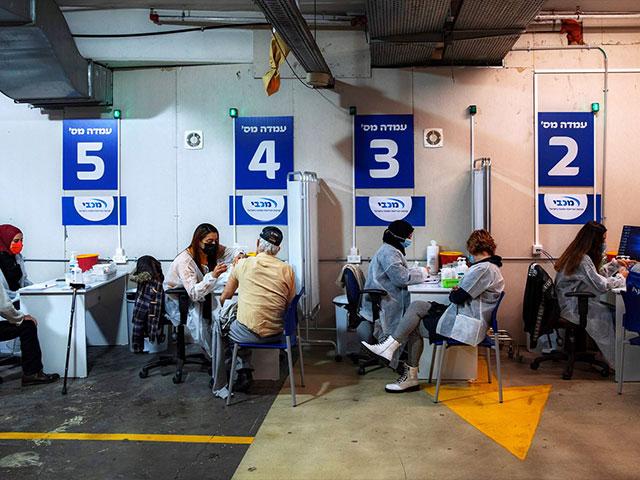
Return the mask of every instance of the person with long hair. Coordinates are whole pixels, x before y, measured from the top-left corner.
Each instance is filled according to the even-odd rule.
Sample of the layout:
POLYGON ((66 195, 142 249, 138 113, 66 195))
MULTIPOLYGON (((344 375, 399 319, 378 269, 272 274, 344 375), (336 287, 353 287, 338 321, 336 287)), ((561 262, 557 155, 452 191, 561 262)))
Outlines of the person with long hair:
POLYGON ((556 276, 555 282, 562 318, 579 325, 578 304, 576 297, 566 297, 566 293, 580 291, 590 292, 597 296, 588 300, 589 304, 586 331, 597 344, 603 356, 612 368, 615 368, 615 347, 614 310, 599 300, 601 295, 616 288, 625 287, 628 272, 625 263, 614 261, 603 269, 603 262, 607 229, 600 223, 591 220, 583 226, 555 264, 556 276))
MULTIPOLYGON (((201 346, 211 356, 211 323, 213 311, 219 306, 213 292, 220 282, 220 277, 236 259, 238 252, 231 248, 221 245, 219 241, 219 233, 215 226, 208 223, 202 223, 195 229, 190 245, 177 255, 170 267, 164 282, 164 289, 184 287, 191 300, 187 322, 187 330, 194 342, 201 346)), ((178 325, 180 321, 178 298, 172 295, 168 295, 166 301, 166 309, 167 315, 174 325, 178 325)))
POLYGON ((19 289, 30 285, 33 283, 28 279, 22 254, 24 239, 22 231, 13 225, 5 224, 0 225, 0 287, 4 289, 6 294, 11 301, 16 301, 19 289))
POLYGON ((485 230, 473 231, 467 241, 467 249, 470 254, 471 266, 459 284, 449 295, 450 304, 443 312, 437 308, 438 304, 422 301, 413 301, 404 315, 384 342, 373 345, 362 342, 367 349, 386 360, 391 360, 402 345, 407 344, 408 356, 399 378, 395 382, 386 385, 385 390, 390 393, 399 393, 419 390, 418 373, 419 360, 423 350, 423 338, 428 337, 432 342, 440 338, 451 336, 457 313, 484 320, 488 329, 492 313, 504 288, 504 280, 500 270, 502 263, 501 257, 494 254, 497 247, 491 235, 485 230))

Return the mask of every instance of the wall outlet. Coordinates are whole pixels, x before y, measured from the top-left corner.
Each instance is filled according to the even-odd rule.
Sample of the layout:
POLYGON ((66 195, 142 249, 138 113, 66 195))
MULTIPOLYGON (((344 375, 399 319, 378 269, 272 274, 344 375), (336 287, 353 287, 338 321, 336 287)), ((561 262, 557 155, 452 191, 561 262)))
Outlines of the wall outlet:
POLYGON ((532 247, 532 254, 535 255, 540 255, 542 254, 543 246, 540 244, 534 244, 532 247))

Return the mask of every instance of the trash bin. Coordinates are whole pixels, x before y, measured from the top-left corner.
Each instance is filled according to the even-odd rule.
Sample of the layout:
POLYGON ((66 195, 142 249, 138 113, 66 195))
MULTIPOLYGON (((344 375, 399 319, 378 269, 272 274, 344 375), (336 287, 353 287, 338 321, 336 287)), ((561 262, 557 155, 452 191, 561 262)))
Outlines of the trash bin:
POLYGON ((335 307, 335 313, 337 336, 336 335, 337 345, 337 354, 343 357, 350 354, 356 354, 360 352, 360 342, 356 331, 348 331, 348 313, 345 307, 348 303, 346 295, 339 295, 332 300, 335 307))
MULTIPOLYGON (((133 330, 132 325, 133 314, 135 303, 136 288, 127 289, 126 297, 127 305, 127 323, 129 339, 129 348, 131 352, 133 352, 132 335, 133 330)), ((165 331, 165 339, 162 343, 150 342, 146 337, 144 341, 144 352, 149 353, 157 353, 166 351, 168 347, 168 339, 171 334, 165 331)))

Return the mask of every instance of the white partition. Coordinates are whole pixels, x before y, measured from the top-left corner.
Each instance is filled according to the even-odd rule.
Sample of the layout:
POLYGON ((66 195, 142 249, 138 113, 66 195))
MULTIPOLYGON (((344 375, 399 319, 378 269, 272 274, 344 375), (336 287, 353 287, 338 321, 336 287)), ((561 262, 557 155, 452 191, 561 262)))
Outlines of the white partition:
POLYGON ((475 160, 473 169, 471 173, 472 177, 472 193, 471 197, 472 205, 472 230, 483 229, 491 231, 491 162, 490 158, 481 158, 475 160))
POLYGON ((316 174, 311 172, 294 172, 289 174, 287 185, 289 262, 293 267, 296 278, 296 290, 305 289, 302 305, 304 318, 308 319, 313 317, 320 305, 318 247, 318 182, 316 174))

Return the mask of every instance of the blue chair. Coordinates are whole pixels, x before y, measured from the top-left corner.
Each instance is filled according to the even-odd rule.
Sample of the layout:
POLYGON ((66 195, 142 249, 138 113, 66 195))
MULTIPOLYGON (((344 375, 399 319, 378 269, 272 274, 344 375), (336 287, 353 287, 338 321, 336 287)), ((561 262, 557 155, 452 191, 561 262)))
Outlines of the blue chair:
POLYGON ((622 394, 624 365, 624 354, 626 345, 640 346, 640 336, 636 336, 630 339, 626 339, 626 332, 628 331, 640 334, 640 273, 631 271, 628 275, 626 282, 626 291, 622 293, 625 309, 623 320, 622 342, 619 346, 621 349, 621 361, 619 366, 615 367, 619 369, 618 394, 622 394))
MULTIPOLYGON (((301 386, 304 387, 304 373, 303 354, 301 344, 299 340, 298 323, 298 304, 300 299, 304 292, 304 287, 294 298, 288 306, 284 316, 284 333, 278 340, 273 343, 234 343, 231 367, 235 368, 239 348, 260 349, 271 349, 286 350, 288 359, 288 365, 292 399, 292 406, 296 407, 296 397, 293 367, 292 347, 298 346, 301 381, 301 386)), ((233 391, 234 376, 232 370, 229 381, 229 394, 226 401, 226 406, 230 405, 230 402, 233 391)))
MULTIPOLYGON (((505 295, 504 290, 500 295, 496 304, 492 312, 491 321, 491 326, 493 333, 492 337, 488 335, 485 338, 478 346, 486 348, 486 357, 488 376, 488 382, 492 383, 491 362, 491 349, 495 350, 497 375, 499 384, 499 402, 503 403, 502 379, 500 358, 498 325, 497 320, 497 313, 500 305, 505 295)), ((438 403, 439 393, 440 389, 446 349, 450 347, 459 346, 464 346, 467 344, 448 338, 443 340, 439 340, 434 343, 434 354, 440 345, 437 357, 437 361, 438 367, 436 389, 434 403, 438 403)), ((431 373, 428 381, 431 383, 431 373)))

